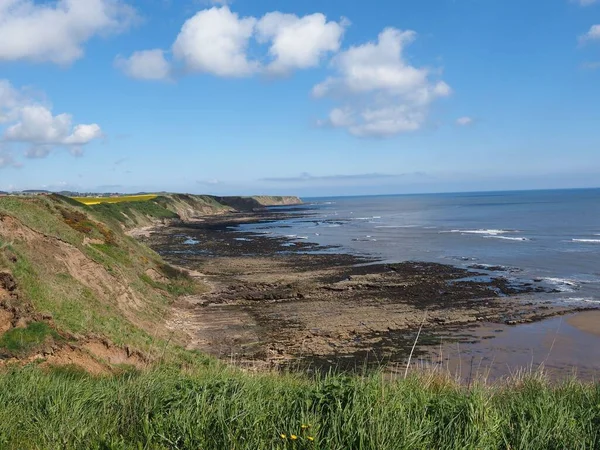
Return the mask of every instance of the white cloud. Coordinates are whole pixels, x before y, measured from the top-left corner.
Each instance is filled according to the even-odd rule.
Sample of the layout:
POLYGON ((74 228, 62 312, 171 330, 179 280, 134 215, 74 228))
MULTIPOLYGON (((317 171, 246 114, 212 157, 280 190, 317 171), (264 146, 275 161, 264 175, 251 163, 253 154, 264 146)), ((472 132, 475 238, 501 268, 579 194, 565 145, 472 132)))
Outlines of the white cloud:
POLYGON ((360 46, 352 47, 336 56, 333 63, 340 75, 338 78, 331 77, 316 86, 313 91, 316 96, 324 96, 332 91, 339 90, 354 92, 365 92, 382 89, 398 92, 408 91, 419 85, 423 84, 427 76, 427 70, 417 69, 405 63, 402 59, 403 48, 414 40, 416 34, 411 31, 401 31, 393 28, 389 28, 380 33, 378 43, 371 42, 360 46))
POLYGON ((347 127, 352 125, 356 121, 353 117, 353 111, 348 108, 334 108, 329 115, 329 120, 332 126, 337 127, 347 127))
POLYGON ((72 133, 65 138, 62 143, 68 145, 72 145, 79 146, 87 144, 92 141, 101 137, 102 137, 102 132, 100 126, 96 124, 91 124, 87 125, 84 124, 80 125, 76 125, 73 129, 72 133))
POLYGON ((588 6, 593 4, 597 2, 599 0, 571 0, 572 2, 577 3, 582 6, 588 6))
POLYGON ((30 0, 0 0, 0 61, 28 60, 38 62, 51 62, 59 64, 68 64, 82 57, 84 53, 83 44, 96 35, 109 32, 118 32, 128 27, 135 17, 135 11, 120 0, 62 0, 41 3, 30 0))
POLYGON ((114 64, 123 71, 127 75, 133 78, 145 80, 165 80, 169 79, 171 70, 170 64, 165 58, 163 50, 158 49, 135 52, 129 58, 117 57, 114 64))
POLYGON ((254 27, 257 21, 254 17, 241 18, 226 7, 213 8, 199 12, 193 17, 185 22, 173 46, 173 53, 176 59, 181 60, 190 71, 203 72, 226 77, 237 77, 249 75, 257 71, 259 66, 257 62, 249 60, 246 53, 249 41, 254 31, 254 27))
POLYGON ((25 153, 26 157, 39 158, 46 157, 55 147, 66 147, 73 155, 80 155, 84 146, 102 136, 102 130, 98 124, 79 124, 73 125, 73 117, 69 114, 64 114, 53 115, 50 105, 43 104, 28 96, 21 90, 17 90, 6 80, 0 80, 0 117, 4 118, 0 123, 0 142, 11 142, 28 146, 25 153))
POLYGON ((15 89, 13 87, 8 80, 0 80, 0 125, 9 121, 14 117, 16 107, 20 101, 20 93, 15 89))
POLYGON ((285 14, 278 12, 273 12, 267 14, 257 22, 257 40, 262 43, 272 42, 269 53, 273 60, 267 67, 268 72, 279 74, 288 73, 294 69, 303 69, 318 66, 322 58, 328 53, 338 51, 347 21, 339 23, 332 21, 327 22, 325 15, 318 13, 301 17, 291 14, 285 14))
POLYGON ((325 56, 339 50, 344 32, 349 23, 344 19, 339 22, 329 21, 321 12, 300 17, 293 14, 284 14, 280 12, 271 12, 261 18, 251 17, 241 17, 227 6, 221 6, 200 11, 184 23, 172 47, 173 63, 166 61, 163 50, 149 50, 135 53, 129 58, 118 57, 115 64, 127 74, 134 78, 159 80, 167 77, 172 65, 179 64, 189 73, 206 73, 222 77, 245 77, 263 73, 279 75, 287 74, 296 69, 305 69, 318 66, 325 56), (249 57, 250 49, 255 56, 249 57))
POLYGON ((590 30, 583 35, 579 38, 580 42, 583 43, 587 41, 596 40, 600 40, 600 24, 596 24, 596 25, 591 26, 590 30))
POLYGON ((327 96, 344 99, 344 104, 332 110, 328 119, 319 123, 334 127, 345 128, 353 135, 361 136, 385 137, 418 130, 425 124, 430 106, 437 99, 451 95, 451 88, 443 81, 433 81, 428 69, 411 66, 403 57, 404 48, 415 40, 416 34, 412 31, 403 31, 393 28, 387 28, 379 34, 378 41, 352 47, 338 54, 332 61, 332 66, 337 74, 328 78, 313 88, 313 95, 318 98, 327 96))
POLYGON ((467 126, 472 125, 474 121, 473 120, 472 118, 467 116, 462 116, 464 117, 461 117, 456 120, 456 124, 460 126, 467 126))

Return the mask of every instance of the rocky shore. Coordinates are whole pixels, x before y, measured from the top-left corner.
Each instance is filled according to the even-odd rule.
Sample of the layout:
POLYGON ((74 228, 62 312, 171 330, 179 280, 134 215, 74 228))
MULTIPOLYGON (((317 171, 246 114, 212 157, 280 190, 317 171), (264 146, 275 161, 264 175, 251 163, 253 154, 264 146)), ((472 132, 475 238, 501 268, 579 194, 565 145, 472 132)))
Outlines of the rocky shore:
POLYGON ((416 354, 421 355, 442 342, 469 342, 474 339, 473 324, 491 324, 516 325, 580 310, 569 306, 559 306, 540 299, 545 289, 533 283, 515 284, 500 276, 494 276, 494 268, 475 267, 468 269, 434 263, 410 262, 383 264, 375 260, 344 253, 340 249, 320 247, 309 242, 236 231, 235 226, 242 223, 274 221, 286 216, 286 210, 224 214, 198 222, 158 228, 138 236, 170 262, 191 270, 211 287, 208 293, 181 298, 173 307, 168 326, 185 340, 187 346, 248 366, 263 368, 361 369, 366 365, 403 364, 412 348, 417 332, 421 329, 416 354))

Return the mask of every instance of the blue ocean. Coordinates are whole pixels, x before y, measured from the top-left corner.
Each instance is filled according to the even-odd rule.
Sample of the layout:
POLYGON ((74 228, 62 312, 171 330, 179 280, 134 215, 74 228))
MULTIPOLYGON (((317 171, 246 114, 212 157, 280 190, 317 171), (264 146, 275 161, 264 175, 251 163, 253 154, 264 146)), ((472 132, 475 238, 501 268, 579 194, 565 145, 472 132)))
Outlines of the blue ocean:
POLYGON ((288 218, 270 223, 240 225, 240 230, 290 237, 292 243, 306 240, 327 246, 336 246, 342 251, 375 257, 386 262, 397 262, 409 260, 445 263, 466 267, 491 268, 505 277, 539 284, 558 291, 548 296, 557 302, 581 303, 583 307, 600 303, 600 189, 578 189, 572 190, 521 191, 321 198, 306 198, 304 205, 285 209, 290 212, 288 218))

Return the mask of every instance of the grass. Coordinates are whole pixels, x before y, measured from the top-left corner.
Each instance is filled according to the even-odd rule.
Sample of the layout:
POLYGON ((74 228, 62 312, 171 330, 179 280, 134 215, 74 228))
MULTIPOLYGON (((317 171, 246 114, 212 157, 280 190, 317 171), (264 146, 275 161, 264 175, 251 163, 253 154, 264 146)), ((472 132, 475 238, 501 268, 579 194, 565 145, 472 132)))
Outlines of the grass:
POLYGON ((462 387, 449 380, 432 376, 418 375, 395 381, 385 381, 380 373, 360 378, 329 375, 314 379, 288 374, 252 374, 221 367, 209 367, 189 374, 167 367, 148 372, 127 372, 119 376, 95 377, 68 368, 47 371, 31 366, 0 373, 0 449, 79 449, 373 449, 600 449, 600 387, 572 382, 551 386, 540 376, 514 380, 506 385, 462 387))
POLYGON ((150 324, 162 322, 169 304, 177 295, 194 291, 196 282, 190 279, 183 279, 180 273, 172 273, 156 253, 123 233, 120 223, 106 220, 90 211, 91 208, 105 207, 115 210, 116 215, 126 205, 150 205, 154 202, 95 205, 91 207, 77 204, 65 197, 20 198, 12 197, 0 198, 0 214, 10 214, 25 226, 40 232, 35 244, 21 239, 9 239, 5 236, 0 237, 0 270, 8 270, 16 279, 21 300, 32 305, 35 311, 52 315, 54 323, 59 330, 79 335, 92 334, 103 336, 119 346, 130 346, 144 353, 156 354, 162 347, 162 340, 156 336, 155 327, 149 325, 143 330, 138 323, 150 324), (82 259, 91 271, 76 279, 72 271, 62 261, 68 254, 76 254, 77 249, 88 259, 82 259), (137 306, 131 306, 129 318, 117 300, 117 295, 127 287, 138 300, 137 306), (155 287, 139 279, 149 268, 165 275, 164 283, 155 287), (124 289, 110 289, 113 283, 119 283, 124 289), (77 248, 69 250, 61 242, 77 248), (102 269, 111 277, 102 276, 102 269), (131 320, 133 313, 137 323, 131 320))
MULTIPOLYGON (((123 234, 122 228, 144 217, 173 217, 167 196, 145 201, 86 206, 58 196, 54 198, 0 199, 0 214, 9 214, 39 234, 35 245, 17 237, 0 239, 0 269, 9 271, 17 279, 19 298, 31 303, 36 311, 52 313, 53 325, 64 334, 105 336, 118 346, 129 346, 146 354, 156 361, 154 368, 143 372, 123 368, 119 375, 94 377, 73 366, 43 367, 35 362, 25 366, 6 366, 0 370, 0 449, 336 449, 525 449, 600 449, 600 384, 584 384, 573 380, 551 385, 538 373, 493 386, 474 383, 467 387, 434 372, 394 380, 380 372, 362 376, 318 375, 312 378, 295 374, 252 373, 230 368, 197 352, 187 351, 171 343, 170 338, 154 336, 152 328, 163 320, 169 303, 175 296, 194 292, 199 288, 187 274, 164 264, 154 252, 123 234), (130 320, 106 292, 104 298, 89 280, 76 278, 56 257, 56 250, 75 247, 117 280, 137 294, 144 304, 128 313, 148 326, 144 330, 130 320), (146 270, 152 269, 160 275, 151 279, 146 270)), ((12 329, 0 337, 0 356, 29 355, 63 338, 48 324, 35 322, 24 328, 12 329)), ((174 195, 172 201, 208 205, 213 199, 174 195)))
POLYGON ((71 199, 76 201, 85 205, 94 205, 106 203, 112 204, 116 203, 131 202, 143 202, 155 199, 159 196, 151 193, 146 195, 135 195, 112 197, 70 197, 71 199))
POLYGON ((172 219, 177 219, 179 216, 174 212, 162 205, 161 197, 156 197, 152 200, 140 202, 103 203, 99 204, 89 205, 89 212, 99 220, 105 223, 110 224, 124 225, 128 228, 143 225, 152 224, 151 220, 172 219))
POLYGON ((25 354, 37 349, 50 342, 62 340, 62 337, 45 323, 37 322, 29 323, 26 328, 14 328, 3 334, 0 338, 0 353, 8 351, 9 355, 17 356, 25 354))

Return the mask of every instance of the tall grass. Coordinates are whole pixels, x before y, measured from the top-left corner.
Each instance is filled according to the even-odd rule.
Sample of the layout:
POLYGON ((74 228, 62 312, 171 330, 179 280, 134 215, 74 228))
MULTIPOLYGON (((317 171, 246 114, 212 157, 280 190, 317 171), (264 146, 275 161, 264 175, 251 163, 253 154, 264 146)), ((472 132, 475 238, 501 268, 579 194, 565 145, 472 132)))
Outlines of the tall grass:
POLYGON ((168 368, 143 373, 127 372, 118 376, 96 378, 78 371, 63 368, 48 372, 32 367, 11 370, 0 375, 0 448, 13 449, 82 449, 373 449, 600 449, 600 385, 587 385, 573 381, 551 386, 539 375, 491 387, 476 385, 466 388, 446 379, 424 375, 411 375, 406 379, 391 381, 378 374, 361 377, 329 375, 311 379, 297 375, 251 374, 235 370, 209 366, 191 374, 168 368))

